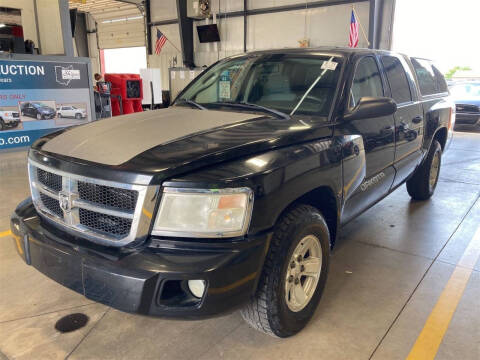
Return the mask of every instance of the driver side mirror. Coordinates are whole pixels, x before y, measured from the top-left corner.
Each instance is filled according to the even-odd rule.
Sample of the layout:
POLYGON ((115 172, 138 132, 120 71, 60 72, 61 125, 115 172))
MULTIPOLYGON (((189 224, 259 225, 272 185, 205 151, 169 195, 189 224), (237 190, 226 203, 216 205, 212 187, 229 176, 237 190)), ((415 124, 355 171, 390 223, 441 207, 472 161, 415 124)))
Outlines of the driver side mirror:
POLYGON ((397 106, 394 100, 390 98, 384 97, 362 97, 354 108, 350 110, 345 113, 343 119, 346 121, 350 121, 357 120, 387 116, 394 114, 397 110, 397 106))

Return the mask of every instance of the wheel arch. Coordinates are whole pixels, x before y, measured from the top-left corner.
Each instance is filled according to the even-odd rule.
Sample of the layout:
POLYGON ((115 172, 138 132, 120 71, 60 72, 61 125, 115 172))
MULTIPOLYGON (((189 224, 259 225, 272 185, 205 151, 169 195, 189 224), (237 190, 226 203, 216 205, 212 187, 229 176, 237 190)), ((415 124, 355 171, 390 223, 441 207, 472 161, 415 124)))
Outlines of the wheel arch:
POLYGON ((442 148, 442 151, 444 151, 446 146, 448 135, 448 131, 446 127, 440 127, 435 133, 432 140, 433 143, 433 140, 437 140, 440 144, 442 148))
POLYGON ((277 223, 282 216, 297 206, 301 204, 309 205, 319 210, 323 216, 328 226, 330 234, 330 243, 332 248, 334 246, 338 230, 339 218, 337 198, 333 190, 330 186, 324 185, 325 186, 320 186, 302 195, 285 206, 284 208, 277 217, 275 223, 277 223))

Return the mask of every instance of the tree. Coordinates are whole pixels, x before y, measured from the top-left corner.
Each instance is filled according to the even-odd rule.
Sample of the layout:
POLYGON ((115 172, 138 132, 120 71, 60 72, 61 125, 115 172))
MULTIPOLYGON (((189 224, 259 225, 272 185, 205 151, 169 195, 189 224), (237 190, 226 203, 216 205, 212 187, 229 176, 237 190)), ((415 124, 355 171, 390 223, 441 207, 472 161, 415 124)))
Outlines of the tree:
POLYGON ((471 68, 467 66, 463 67, 459 66, 456 66, 451 69, 445 74, 445 78, 451 80, 455 73, 459 71, 470 71, 471 69, 471 68))

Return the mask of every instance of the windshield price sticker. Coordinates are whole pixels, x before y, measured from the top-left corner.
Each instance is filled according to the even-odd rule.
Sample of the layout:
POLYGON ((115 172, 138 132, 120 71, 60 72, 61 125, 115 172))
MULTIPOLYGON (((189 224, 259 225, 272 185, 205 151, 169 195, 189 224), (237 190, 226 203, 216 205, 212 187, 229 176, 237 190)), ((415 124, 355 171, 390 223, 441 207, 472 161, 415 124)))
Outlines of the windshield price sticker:
POLYGON ((223 81, 219 81, 219 97, 225 99, 230 99, 230 81, 226 81, 222 80, 223 81))
POLYGON ((339 63, 332 61, 328 60, 330 61, 324 61, 322 65, 321 64, 321 69, 324 70, 330 70, 334 71, 339 63))

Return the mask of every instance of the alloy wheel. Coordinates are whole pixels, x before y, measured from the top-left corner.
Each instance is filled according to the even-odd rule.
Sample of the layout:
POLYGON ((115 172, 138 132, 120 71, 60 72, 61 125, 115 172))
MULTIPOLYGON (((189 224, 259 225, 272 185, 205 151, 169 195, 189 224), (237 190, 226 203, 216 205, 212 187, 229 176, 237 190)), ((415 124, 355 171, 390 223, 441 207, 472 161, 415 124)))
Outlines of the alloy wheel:
POLYGON ((322 249, 319 239, 313 235, 308 235, 301 239, 293 252, 288 264, 285 282, 285 300, 289 309, 294 312, 298 312, 306 307, 314 295, 320 276, 322 265, 322 249))

